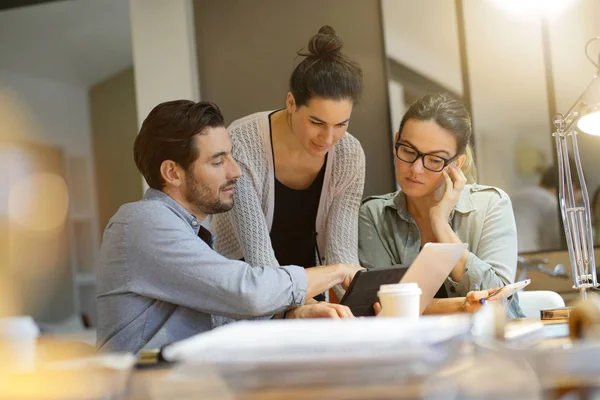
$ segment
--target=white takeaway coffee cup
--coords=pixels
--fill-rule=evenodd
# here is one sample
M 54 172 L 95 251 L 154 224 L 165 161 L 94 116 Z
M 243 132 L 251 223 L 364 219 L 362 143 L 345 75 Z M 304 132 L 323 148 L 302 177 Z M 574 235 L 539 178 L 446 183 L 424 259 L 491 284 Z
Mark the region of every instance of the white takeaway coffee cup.
M 382 309 L 380 315 L 384 317 L 395 317 L 418 318 L 420 314 L 420 297 L 422 292 L 417 283 L 400 283 L 396 284 L 381 285 L 378 295 Z
M 19 371 L 30 371 L 34 369 L 36 358 L 37 341 L 39 334 L 39 329 L 31 316 L 16 316 L 12 317 L 0 318 L 0 358 L 1 368 Z

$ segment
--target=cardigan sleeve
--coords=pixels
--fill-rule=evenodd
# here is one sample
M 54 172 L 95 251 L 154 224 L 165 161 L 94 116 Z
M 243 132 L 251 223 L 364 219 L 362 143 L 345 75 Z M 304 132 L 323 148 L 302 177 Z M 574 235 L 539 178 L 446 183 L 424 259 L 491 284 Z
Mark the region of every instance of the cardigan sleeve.
M 325 257 L 327 264 L 334 264 L 341 263 L 358 265 L 358 220 L 359 210 L 364 188 L 365 178 L 365 155 L 360 143 L 354 137 L 350 139 L 336 156 L 334 171 L 333 184 L 337 186 L 329 211 L 326 224 L 326 236 L 327 244 Z
M 228 253 L 231 247 L 238 247 L 238 257 L 243 257 L 246 262 L 255 266 L 268 266 L 275 267 L 279 266 L 272 247 L 265 212 L 261 206 L 261 197 L 266 189 L 268 176 L 268 168 L 265 159 L 265 150 L 262 145 L 260 126 L 258 120 L 254 119 L 240 124 L 229 126 L 229 131 L 233 146 L 232 153 L 242 171 L 242 175 L 236 182 L 234 192 L 234 206 L 231 211 L 224 214 L 218 214 L 213 218 L 212 227 L 217 236 L 215 244 L 215 249 L 220 252 Z

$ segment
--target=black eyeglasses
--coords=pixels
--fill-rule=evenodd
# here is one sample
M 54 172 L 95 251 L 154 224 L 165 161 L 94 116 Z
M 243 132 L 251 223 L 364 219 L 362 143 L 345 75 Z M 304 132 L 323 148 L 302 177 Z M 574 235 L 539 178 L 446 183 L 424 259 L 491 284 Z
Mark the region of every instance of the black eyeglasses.
M 436 155 L 423 153 L 408 145 L 397 142 L 395 145 L 395 153 L 397 158 L 402 161 L 408 163 L 415 163 L 419 158 L 423 158 L 423 167 L 433 172 L 441 172 L 445 167 L 456 159 L 458 155 L 448 159 L 443 158 Z

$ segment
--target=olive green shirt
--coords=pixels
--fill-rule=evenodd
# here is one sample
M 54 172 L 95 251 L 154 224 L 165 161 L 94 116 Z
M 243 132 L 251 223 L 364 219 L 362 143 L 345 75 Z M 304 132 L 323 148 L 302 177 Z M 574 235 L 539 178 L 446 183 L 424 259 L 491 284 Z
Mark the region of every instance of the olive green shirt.
M 501 287 L 514 282 L 517 265 L 517 237 L 516 226 L 510 198 L 504 191 L 494 187 L 479 185 L 466 185 L 449 219 L 452 228 L 461 241 L 468 244 L 470 253 L 466 261 L 464 274 L 458 283 L 448 277 L 444 285 L 450 297 L 464 297 L 470 290 L 481 290 Z M 414 219 L 407 210 L 405 193 L 399 192 L 369 197 L 364 200 L 360 210 L 359 221 L 359 257 L 364 266 L 383 267 L 398 264 L 411 264 L 417 256 L 422 246 L 421 235 Z M 522 316 L 518 303 L 517 295 L 512 297 L 509 306 L 510 315 L 514 317 Z

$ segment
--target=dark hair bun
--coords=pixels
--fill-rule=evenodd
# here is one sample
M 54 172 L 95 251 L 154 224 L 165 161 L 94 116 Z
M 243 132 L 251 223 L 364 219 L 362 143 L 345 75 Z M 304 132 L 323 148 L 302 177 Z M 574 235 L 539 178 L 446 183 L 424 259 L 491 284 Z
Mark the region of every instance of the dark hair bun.
M 297 54 L 304 58 L 294 69 L 289 81 L 289 87 L 298 107 L 305 106 L 314 97 L 335 100 L 352 100 L 353 104 L 359 100 L 362 89 L 362 72 L 358 64 L 341 52 L 343 44 L 342 39 L 338 37 L 332 26 L 322 26 L 317 34 L 313 36 L 308 45 L 308 51 L 300 50 Z
M 309 56 L 312 56 L 320 58 L 331 58 L 337 56 L 340 52 L 343 46 L 343 42 L 341 38 L 337 36 L 335 31 L 331 26 L 325 25 L 319 29 L 318 33 L 312 37 L 308 45 Z

